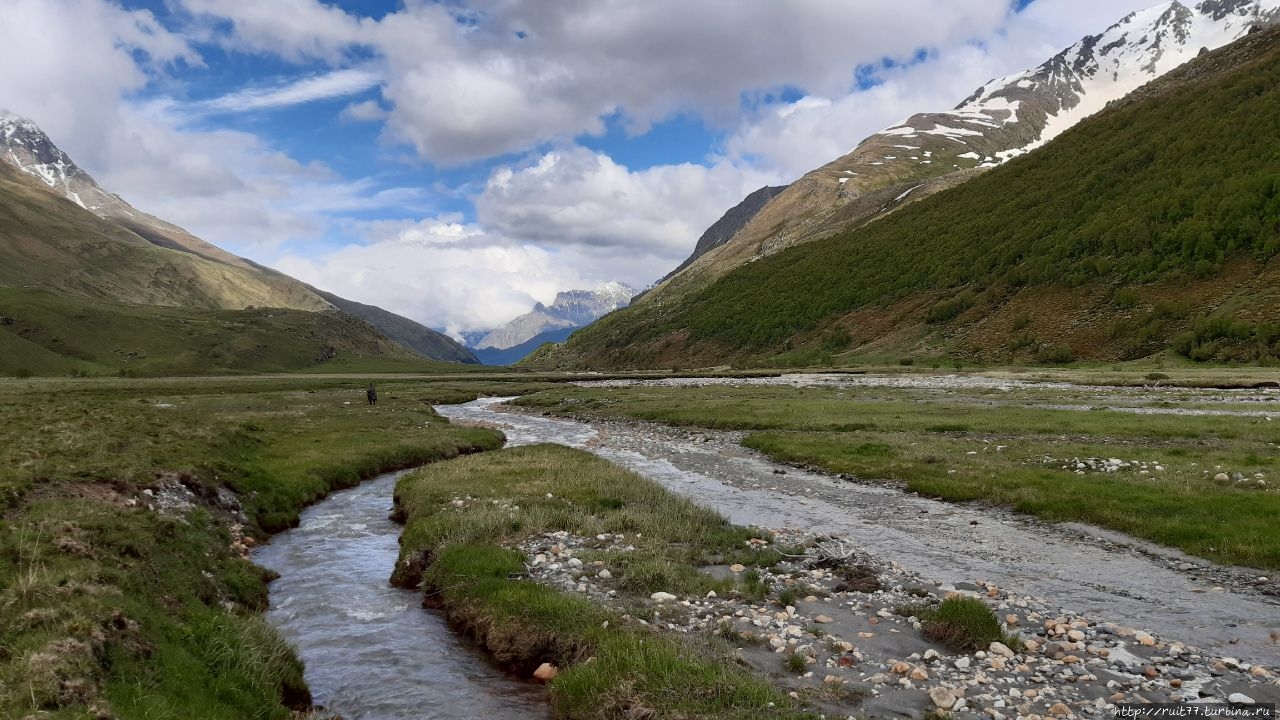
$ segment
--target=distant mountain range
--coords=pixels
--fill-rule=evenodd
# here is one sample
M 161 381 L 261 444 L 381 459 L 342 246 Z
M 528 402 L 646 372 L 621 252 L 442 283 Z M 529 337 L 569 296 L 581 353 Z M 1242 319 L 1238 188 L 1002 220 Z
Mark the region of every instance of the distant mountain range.
M 505 349 L 487 348 L 474 351 L 482 364 L 494 366 L 504 366 L 515 365 L 547 343 L 562 343 L 581 327 L 575 326 L 546 331 L 518 345 Z
M 558 293 L 550 307 L 537 302 L 533 310 L 486 334 L 473 344 L 481 361 L 486 364 L 507 365 L 518 361 L 545 342 L 560 342 L 574 330 L 585 326 L 614 310 L 627 306 L 635 294 L 634 290 L 620 283 L 608 281 L 591 290 L 574 290 Z
M 771 200 L 727 242 L 709 251 L 629 307 L 575 334 L 563 347 L 537 357 L 542 365 L 569 367 L 696 367 L 726 364 L 798 366 L 845 361 L 1051 363 L 1078 358 L 1111 362 L 1170 352 L 1192 360 L 1253 361 L 1280 358 L 1280 296 L 1275 257 L 1280 256 L 1280 206 L 1275 201 L 1275 168 L 1280 166 L 1280 138 L 1274 121 L 1280 106 L 1280 1 L 1210 0 L 1191 6 L 1174 1 L 1127 17 L 1100 35 L 1089 36 L 1035 69 L 988 83 L 952 112 L 917 115 L 862 142 L 852 153 L 808 175 Z
M 293 369 L 291 363 L 311 364 L 332 359 L 341 347 L 349 354 L 396 360 L 426 359 L 478 363 L 471 352 L 443 334 L 392 313 L 322 292 L 283 274 L 227 252 L 170 223 L 140 211 L 98 185 L 33 122 L 10 114 L 0 114 L 0 288 L 12 288 L 7 301 L 29 308 L 31 324 L 1 306 L 0 313 L 13 321 L 0 327 L 0 345 L 44 343 L 43 352 L 27 352 L 31 358 L 43 358 L 37 366 L 20 368 L 34 372 L 57 366 L 96 371 L 119 368 L 122 357 L 145 355 L 154 372 L 200 372 L 220 369 Z M 283 353 L 261 341 L 241 350 L 224 332 L 213 337 L 192 332 L 192 346 L 160 343 L 144 331 L 134 335 L 154 347 L 147 351 L 65 345 L 69 356 L 50 343 L 67 341 L 40 324 L 57 322 L 55 308 L 68 311 L 79 303 L 120 309 L 114 317 L 124 329 L 146 321 L 142 308 L 176 308 L 195 313 L 253 312 L 270 308 L 318 316 L 288 315 L 292 328 L 307 328 L 301 335 L 282 331 L 274 341 L 302 345 Z M 285 315 L 260 314 L 253 316 L 258 326 Z M 62 298 L 44 305 L 49 312 L 36 311 L 42 300 Z M 227 346 L 223 351 L 208 347 L 208 341 Z M 166 353 L 179 353 L 183 359 L 160 357 Z M 254 358 L 273 358 L 255 367 Z M 71 358 L 54 363 L 53 356 Z

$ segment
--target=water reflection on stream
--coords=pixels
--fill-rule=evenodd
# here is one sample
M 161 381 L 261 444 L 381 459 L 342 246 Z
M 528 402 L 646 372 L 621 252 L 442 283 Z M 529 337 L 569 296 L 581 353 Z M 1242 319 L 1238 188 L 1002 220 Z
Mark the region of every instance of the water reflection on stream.
M 401 473 L 391 473 L 333 495 L 303 513 L 300 527 L 280 534 L 254 552 L 254 561 L 281 574 L 270 586 L 271 607 L 266 618 L 294 644 L 306 665 L 306 677 L 317 703 L 349 720 L 422 720 L 466 718 L 493 720 L 522 720 L 550 716 L 544 689 L 518 680 L 493 667 L 469 641 L 451 632 L 441 617 L 422 608 L 419 593 L 390 587 L 388 580 L 397 556 L 400 527 L 387 519 L 394 485 Z

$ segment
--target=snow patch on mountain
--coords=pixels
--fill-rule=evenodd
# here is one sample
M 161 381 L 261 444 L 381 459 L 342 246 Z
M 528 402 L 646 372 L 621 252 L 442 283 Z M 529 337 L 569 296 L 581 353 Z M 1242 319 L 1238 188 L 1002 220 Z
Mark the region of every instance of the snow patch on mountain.
M 993 80 L 952 111 L 940 115 L 998 127 L 1026 122 L 1018 113 L 1024 101 L 1050 100 L 1050 107 L 1037 136 L 1031 142 L 1004 149 L 995 156 L 1003 161 L 1041 146 L 1113 102 L 1198 56 L 1202 52 L 1220 48 L 1242 37 L 1256 27 L 1280 20 L 1280 0 L 1206 0 L 1191 7 L 1176 0 L 1131 14 L 1099 35 L 1088 36 L 1035 69 Z
M 62 150 L 58 148 L 36 124 L 24 118 L 6 111 L 0 111 L 0 151 L 7 162 L 38 179 L 50 188 L 86 209 L 91 209 L 82 196 L 87 189 L 94 182 Z
M 157 219 L 137 213 L 119 197 L 101 188 L 94 179 L 57 146 L 40 127 L 30 120 L 7 111 L 0 110 L 0 161 L 4 161 L 39 180 L 53 192 L 102 218 L 127 218 L 157 227 L 171 228 Z

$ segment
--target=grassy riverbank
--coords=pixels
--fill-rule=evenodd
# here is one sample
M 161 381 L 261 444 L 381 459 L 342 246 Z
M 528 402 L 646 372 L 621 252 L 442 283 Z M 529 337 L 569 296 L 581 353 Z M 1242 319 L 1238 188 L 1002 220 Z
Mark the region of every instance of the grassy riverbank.
M 1004 505 L 1052 521 L 1081 521 L 1124 532 L 1216 561 L 1272 569 L 1280 567 L 1280 536 L 1273 520 L 1280 512 L 1280 497 L 1271 474 L 1280 454 L 1280 426 L 1263 417 L 1146 415 L 1102 409 L 1084 410 L 1049 406 L 1098 403 L 1093 391 L 1051 389 L 1008 391 L 851 388 L 722 387 L 558 388 L 526 397 L 519 404 L 560 415 L 587 418 L 627 418 L 684 426 L 750 431 L 743 443 L 783 462 L 813 466 L 867 480 L 901 482 L 911 491 L 955 501 L 983 501 Z M 1113 473 L 1091 467 L 1077 474 L 1075 459 L 1121 459 L 1140 463 Z M 1242 475 L 1244 482 L 1213 480 L 1219 472 Z M 1135 404 L 1141 399 L 1115 397 L 1113 402 Z M 1178 404 L 1149 403 L 1158 409 Z
M 649 594 L 761 593 L 758 583 L 715 580 L 696 571 L 700 566 L 740 562 L 759 565 L 777 561 L 779 555 L 750 550 L 750 541 L 761 533 L 732 525 L 713 512 L 666 492 L 659 485 L 586 453 L 557 446 L 544 445 L 489 453 L 432 465 L 403 478 L 396 489 L 398 513 L 407 521 L 395 580 L 404 586 L 423 584 L 428 602 L 440 606 L 454 624 L 472 635 L 502 663 L 527 676 L 545 661 L 564 669 L 550 684 L 557 717 L 574 719 L 619 718 L 804 718 L 791 699 L 768 683 L 743 671 L 704 637 L 678 638 L 657 634 L 634 618 L 655 616 Z M 621 588 L 636 595 L 634 610 L 623 617 L 584 597 L 518 578 L 527 557 L 512 547 L 528 539 L 559 531 L 586 538 L 622 534 L 634 550 L 586 553 L 575 556 L 588 564 L 600 560 L 613 571 Z
M 298 510 L 329 492 L 379 473 L 500 446 L 500 434 L 485 429 L 454 427 L 435 414 L 429 403 L 464 400 L 493 391 L 518 392 L 489 382 L 380 382 L 381 403 L 371 408 L 364 403 L 363 383 L 349 379 L 247 378 L 210 380 L 0 381 L 0 514 L 0 716 L 8 718 L 190 718 L 195 707 L 201 719 L 287 718 L 310 701 L 299 663 L 290 650 L 256 615 L 267 604 L 264 577 L 243 555 L 244 547 L 296 521 Z

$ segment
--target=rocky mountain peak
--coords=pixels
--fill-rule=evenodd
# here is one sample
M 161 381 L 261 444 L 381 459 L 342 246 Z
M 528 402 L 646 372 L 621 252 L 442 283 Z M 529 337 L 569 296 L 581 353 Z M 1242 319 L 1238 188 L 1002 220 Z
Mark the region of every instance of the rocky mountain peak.
M 532 311 L 487 334 L 474 344 L 477 349 L 493 348 L 503 350 L 519 345 L 542 333 L 553 330 L 582 327 L 610 312 L 628 305 L 635 294 L 634 290 L 621 283 L 612 281 L 601 284 L 590 290 L 574 290 L 559 292 L 550 307 L 538 302 Z
M 96 210 L 108 196 L 85 171 L 78 167 L 64 151 L 59 148 L 37 124 L 23 117 L 7 112 L 0 111 L 0 158 L 23 171 L 37 178 L 52 190 L 86 209 Z

